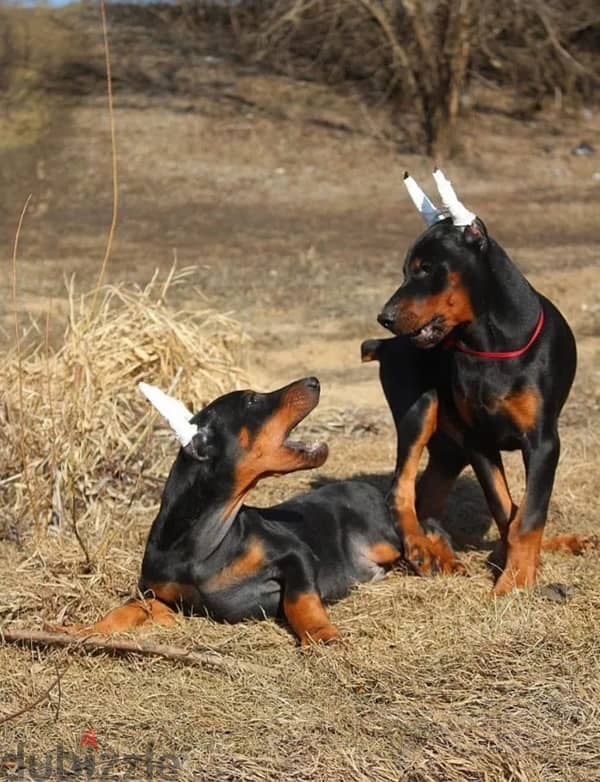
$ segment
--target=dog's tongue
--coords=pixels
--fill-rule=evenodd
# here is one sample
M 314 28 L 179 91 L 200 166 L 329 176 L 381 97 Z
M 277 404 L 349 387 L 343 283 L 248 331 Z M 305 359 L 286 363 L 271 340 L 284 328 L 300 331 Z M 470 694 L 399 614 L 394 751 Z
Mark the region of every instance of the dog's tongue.
M 440 336 L 440 324 L 434 320 L 424 326 L 412 336 L 413 341 L 419 346 L 428 347 L 436 344 Z
M 326 444 L 319 442 L 313 442 L 307 443 L 289 438 L 284 441 L 284 446 L 292 450 L 304 453 L 311 456 L 322 451 Z

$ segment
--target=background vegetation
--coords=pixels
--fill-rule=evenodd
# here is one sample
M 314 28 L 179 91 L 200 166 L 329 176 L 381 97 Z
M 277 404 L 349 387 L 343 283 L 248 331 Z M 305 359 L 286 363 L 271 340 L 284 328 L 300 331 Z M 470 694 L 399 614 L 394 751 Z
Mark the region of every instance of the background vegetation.
M 559 107 L 591 102 L 600 83 L 600 10 L 591 0 L 509 0 L 500 4 L 494 0 L 330 0 L 243 0 L 230 6 L 205 0 L 184 0 L 174 5 L 114 6 L 111 13 L 114 24 L 131 24 L 149 45 L 170 53 L 175 60 L 192 59 L 209 43 L 214 51 L 292 78 L 334 85 L 339 89 L 358 93 L 367 107 L 384 105 L 390 110 L 397 142 L 443 160 L 454 152 L 457 122 L 471 110 L 470 88 L 475 81 L 510 90 L 514 97 L 513 111 L 525 119 L 541 109 L 549 99 Z M 0 6 L 0 85 L 3 113 L 19 111 L 29 134 L 48 120 L 48 107 L 39 94 L 58 91 L 71 95 L 90 89 L 103 72 L 90 64 L 86 42 L 88 13 L 77 13 L 77 5 L 57 12 L 46 8 L 24 9 Z M 148 73 L 143 63 L 130 62 L 120 81 L 145 82 L 149 88 L 193 91 L 193 85 L 173 83 L 173 67 Z M 30 97 L 35 93 L 39 110 L 31 110 Z

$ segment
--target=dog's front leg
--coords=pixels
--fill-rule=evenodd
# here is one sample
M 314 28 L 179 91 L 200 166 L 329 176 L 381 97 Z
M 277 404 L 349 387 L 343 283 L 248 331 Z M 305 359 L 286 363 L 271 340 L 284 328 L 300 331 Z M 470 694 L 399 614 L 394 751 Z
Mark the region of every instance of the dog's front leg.
M 393 485 L 390 497 L 392 509 L 395 514 L 404 545 L 404 555 L 418 574 L 425 575 L 439 572 L 446 573 L 465 572 L 464 566 L 459 562 L 450 546 L 437 534 L 426 534 L 418 519 L 416 509 L 416 482 L 419 463 L 424 450 L 436 430 L 439 404 L 436 391 L 430 390 L 422 395 L 405 414 L 401 420 L 396 419 L 398 441 L 397 462 Z M 430 496 L 430 505 L 435 506 L 440 505 Z M 421 488 L 427 484 L 427 470 Z M 422 492 L 420 504 L 424 504 Z
M 535 583 L 539 567 L 541 544 L 560 451 L 560 441 L 558 433 L 554 431 L 545 435 L 535 432 L 527 436 L 523 450 L 523 456 L 526 474 L 526 490 L 524 498 L 514 518 L 509 524 L 507 536 L 507 554 L 505 567 L 494 588 L 494 594 L 503 595 L 515 588 L 532 587 Z
M 284 554 L 276 564 L 282 575 L 283 585 L 283 610 L 288 623 L 305 647 L 317 642 L 328 643 L 337 641 L 340 636 L 336 627 L 332 624 L 323 602 L 318 588 L 316 570 L 313 554 L 300 548 L 300 550 Z

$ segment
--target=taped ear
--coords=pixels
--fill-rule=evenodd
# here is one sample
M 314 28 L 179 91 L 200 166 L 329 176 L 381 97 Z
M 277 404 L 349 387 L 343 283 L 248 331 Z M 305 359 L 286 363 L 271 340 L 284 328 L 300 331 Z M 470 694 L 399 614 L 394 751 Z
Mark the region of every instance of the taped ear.
M 489 240 L 486 227 L 482 220 L 477 217 L 464 229 L 464 237 L 467 244 L 471 246 L 476 246 L 480 252 L 484 252 L 487 248 Z
M 188 446 L 198 431 L 196 426 L 190 423 L 193 414 L 186 408 L 184 404 L 175 398 L 170 396 L 155 386 L 140 382 L 138 387 L 150 402 L 161 414 L 165 418 L 183 447 Z
M 191 440 L 187 443 L 182 445 L 184 452 L 190 457 L 200 462 L 209 461 L 210 457 L 207 453 L 208 449 L 209 435 L 209 431 L 207 427 L 203 427 L 201 428 L 197 428 Z
M 405 171 L 404 176 L 404 184 L 412 201 L 428 226 L 432 225 L 445 217 L 444 213 L 435 207 L 433 203 L 409 173 Z
M 470 225 L 476 219 L 476 215 L 465 207 L 458 198 L 452 185 L 440 169 L 436 168 L 433 173 L 433 177 L 436 183 L 443 205 L 449 212 L 452 218 L 453 224 L 458 227 L 462 227 Z

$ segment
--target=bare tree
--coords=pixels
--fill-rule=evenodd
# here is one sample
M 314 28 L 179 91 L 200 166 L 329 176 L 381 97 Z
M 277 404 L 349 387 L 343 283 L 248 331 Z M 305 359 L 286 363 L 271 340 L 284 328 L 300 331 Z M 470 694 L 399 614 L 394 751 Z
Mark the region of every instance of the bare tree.
M 535 99 L 554 93 L 582 95 L 598 82 L 595 72 L 571 53 L 570 43 L 600 24 L 600 13 L 586 0 L 506 0 L 503 4 L 493 0 L 278 0 L 277 4 L 266 0 L 247 0 L 230 8 L 231 24 L 242 55 L 302 77 L 320 79 L 333 83 L 351 81 L 371 97 L 375 94 L 390 105 L 397 126 L 413 143 L 441 161 L 452 152 L 461 105 L 461 96 L 474 69 Z
M 236 12 L 236 29 L 257 29 L 252 41 L 254 57 L 259 60 L 281 61 L 313 54 L 316 65 L 322 67 L 331 80 L 353 78 L 359 81 L 371 81 L 390 104 L 397 122 L 416 144 L 425 146 L 429 154 L 442 159 L 450 154 L 460 103 L 460 97 L 466 77 L 474 26 L 471 15 L 472 0 L 290 0 L 274 4 L 250 3 Z M 418 117 L 418 132 L 414 132 L 406 120 L 407 110 Z M 252 6 L 254 17 L 248 25 L 248 6 Z

